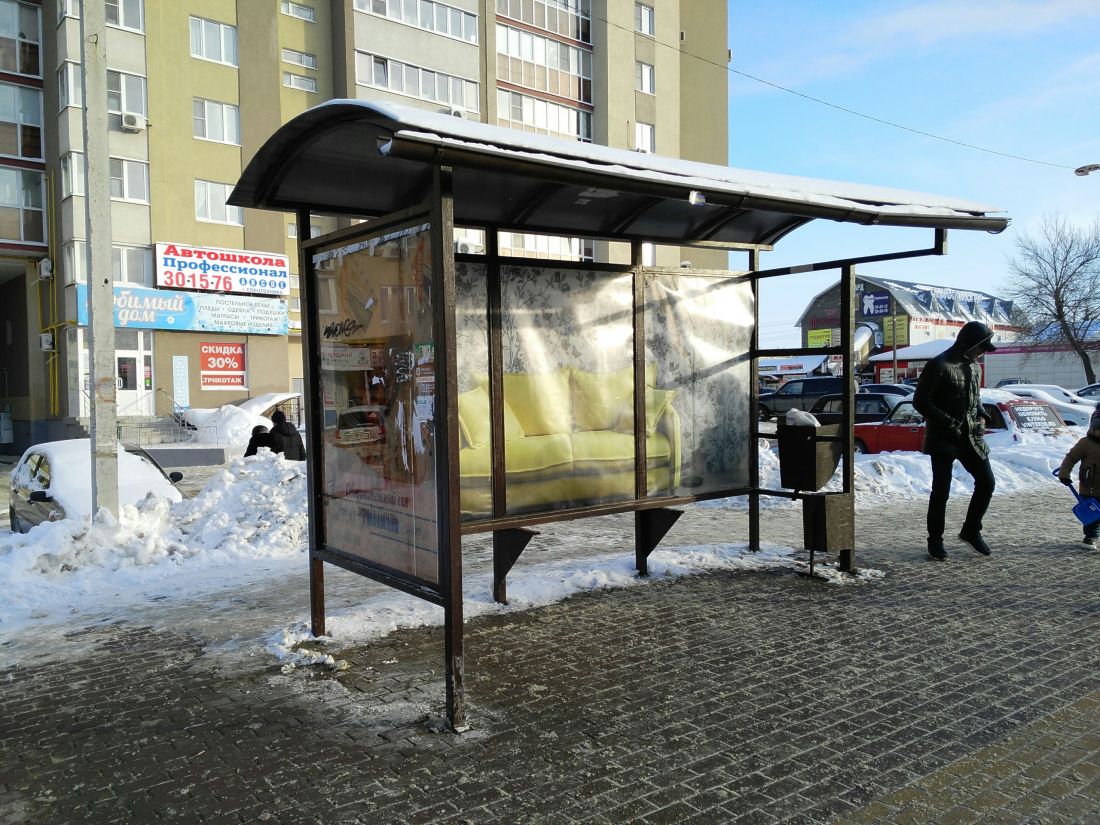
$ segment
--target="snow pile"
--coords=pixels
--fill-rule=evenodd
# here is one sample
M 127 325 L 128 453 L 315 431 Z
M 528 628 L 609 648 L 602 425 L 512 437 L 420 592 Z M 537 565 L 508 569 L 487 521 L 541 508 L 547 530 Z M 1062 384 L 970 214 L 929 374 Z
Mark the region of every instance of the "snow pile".
M 186 421 L 197 429 L 194 435 L 195 440 L 205 443 L 238 445 L 247 444 L 251 437 L 254 426 L 262 425 L 270 429 L 273 425 L 272 420 L 230 404 L 214 409 L 189 409 L 184 416 Z
M 508 605 L 501 605 L 492 600 L 492 575 L 487 573 L 464 577 L 463 611 L 465 621 L 482 615 L 518 612 L 549 605 L 586 591 L 631 587 L 646 582 L 635 571 L 633 557 L 623 552 L 580 559 L 552 561 L 528 565 L 508 582 Z M 392 590 L 369 599 L 363 604 L 347 610 L 330 612 L 325 622 L 330 635 L 315 639 L 304 622 L 276 631 L 268 640 L 267 651 L 284 662 L 283 673 L 300 666 L 316 665 L 343 670 L 347 663 L 303 645 L 308 644 L 363 644 L 383 637 L 399 629 L 443 625 L 443 610 L 437 606 Z M 649 556 L 649 579 L 674 579 L 710 571 L 806 571 L 809 565 L 795 558 L 792 548 L 765 544 L 757 553 L 750 552 L 746 544 L 719 544 L 657 549 Z M 834 585 L 857 584 L 875 581 L 883 576 L 880 570 L 860 570 L 856 577 L 840 573 L 833 564 L 815 565 L 815 575 Z
M 118 521 L 102 509 L 94 519 L 69 519 L 41 524 L 25 535 L 16 534 L 0 539 L 0 591 L 6 595 L 0 603 L 0 626 L 34 612 L 81 600 L 82 596 L 109 598 L 116 588 L 130 590 L 175 577 L 181 567 L 208 568 L 240 567 L 249 560 L 304 557 L 307 538 L 305 463 L 289 462 L 265 449 L 258 456 L 236 460 L 213 478 L 196 498 L 175 503 L 150 495 L 135 505 L 121 505 Z M 221 577 L 208 577 L 203 590 L 220 585 Z

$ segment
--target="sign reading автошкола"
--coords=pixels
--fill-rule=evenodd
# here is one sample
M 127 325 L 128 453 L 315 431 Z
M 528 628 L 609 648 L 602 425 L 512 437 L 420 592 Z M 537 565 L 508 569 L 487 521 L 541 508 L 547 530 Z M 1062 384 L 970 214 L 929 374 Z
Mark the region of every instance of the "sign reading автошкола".
M 155 248 L 156 283 L 158 287 L 193 290 L 253 294 L 288 295 L 290 291 L 290 270 L 287 256 L 275 253 L 200 247 L 177 243 L 156 243 Z

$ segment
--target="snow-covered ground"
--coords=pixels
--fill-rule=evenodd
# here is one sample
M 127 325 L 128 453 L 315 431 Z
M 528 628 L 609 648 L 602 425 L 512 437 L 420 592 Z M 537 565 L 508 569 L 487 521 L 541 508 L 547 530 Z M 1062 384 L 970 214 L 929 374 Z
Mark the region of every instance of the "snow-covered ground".
M 155 622 L 157 613 L 197 604 L 210 609 L 209 623 L 234 621 L 242 611 L 220 602 L 243 588 L 274 593 L 282 581 L 301 576 L 306 568 L 307 522 L 304 465 L 262 450 L 260 455 L 235 461 L 213 475 L 197 496 L 174 504 L 150 496 L 136 506 L 124 506 L 117 521 L 104 514 L 91 521 L 44 523 L 27 534 L 0 536 L 0 664 L 18 648 L 25 654 L 27 638 L 62 628 L 132 618 Z M 623 553 L 526 563 L 509 577 L 509 606 L 492 603 L 490 573 L 485 565 L 469 567 L 465 580 L 465 616 L 525 609 L 554 602 L 581 591 L 639 584 L 631 557 Z M 443 623 L 440 608 L 396 591 L 375 588 L 374 594 L 357 605 L 329 610 L 329 632 L 337 643 L 365 642 L 398 628 Z M 796 569 L 794 549 L 769 545 L 756 555 L 748 553 L 743 543 L 661 547 L 649 558 L 653 578 L 682 576 L 705 570 Z M 931 482 L 929 460 L 916 452 L 856 456 L 857 507 L 927 496 Z M 1051 473 L 1075 440 L 1075 436 L 1023 436 L 1022 442 L 995 446 L 991 457 L 1000 494 L 1057 484 Z M 304 592 L 295 606 L 273 597 L 267 611 L 252 621 L 268 651 L 285 660 L 287 668 L 306 663 L 337 664 L 325 653 L 300 650 L 299 643 L 308 638 Z M 770 449 L 761 449 L 761 477 L 764 487 L 779 488 L 778 459 Z M 957 465 L 953 495 L 969 492 L 969 476 Z M 746 508 L 745 499 L 729 499 L 697 505 L 708 508 Z M 797 507 L 787 499 L 764 498 L 764 507 Z M 822 572 L 837 583 L 852 582 L 826 566 Z M 876 571 L 865 571 L 857 583 L 874 579 Z

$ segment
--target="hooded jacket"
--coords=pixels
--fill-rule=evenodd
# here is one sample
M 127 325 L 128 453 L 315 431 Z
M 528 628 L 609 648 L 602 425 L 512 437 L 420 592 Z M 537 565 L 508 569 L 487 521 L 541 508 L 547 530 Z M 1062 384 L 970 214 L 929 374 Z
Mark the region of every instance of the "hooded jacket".
M 965 354 L 978 345 L 985 351 L 993 351 L 991 330 L 981 322 L 971 321 L 963 326 L 951 347 L 928 362 L 919 379 L 913 398 L 914 407 L 925 417 L 925 432 L 923 450 L 926 454 L 958 456 L 963 450 L 972 451 L 984 459 L 990 452 L 983 438 L 983 415 L 980 398 L 981 370 L 975 360 Z
M 1058 474 L 1060 479 L 1065 480 L 1070 479 L 1074 465 L 1080 462 L 1079 479 L 1079 493 L 1085 496 L 1096 497 L 1100 496 L 1100 411 L 1091 417 L 1087 435 L 1079 440 L 1069 451 L 1060 466 Z
M 272 416 L 273 425 L 271 432 L 277 444 L 272 448 L 274 452 L 282 453 L 285 459 L 296 461 L 305 461 L 305 449 L 303 441 L 296 428 L 287 421 L 285 415 L 281 410 L 277 410 Z

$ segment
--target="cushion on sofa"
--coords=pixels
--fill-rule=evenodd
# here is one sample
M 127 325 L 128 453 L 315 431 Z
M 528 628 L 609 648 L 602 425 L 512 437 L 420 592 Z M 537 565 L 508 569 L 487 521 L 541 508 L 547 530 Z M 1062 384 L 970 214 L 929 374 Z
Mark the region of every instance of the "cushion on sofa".
M 647 386 L 646 395 L 646 434 L 651 436 L 656 432 L 658 423 L 668 408 L 678 391 L 674 390 L 655 389 Z M 624 412 L 613 428 L 620 432 L 633 433 L 633 409 L 631 408 Z
M 475 388 L 458 396 L 458 411 L 460 432 L 467 445 L 475 448 L 490 444 L 491 429 L 490 400 L 486 386 L 480 385 Z M 506 441 L 524 437 L 525 434 L 513 410 L 505 402 L 504 407 L 504 437 Z
M 569 434 L 549 434 L 542 436 L 528 436 L 505 442 L 505 465 L 507 475 L 551 471 L 561 475 L 569 475 L 573 460 L 572 446 Z M 492 459 L 490 444 L 459 450 L 460 472 L 462 478 L 491 477 Z
M 610 431 L 585 431 L 572 433 L 573 474 L 581 474 L 595 472 L 612 472 L 620 469 L 632 470 L 635 461 L 633 434 Z M 671 449 L 669 441 L 663 434 L 657 433 L 646 439 L 648 465 L 668 464 Z
M 546 373 L 506 373 L 503 377 L 503 390 L 506 404 L 512 408 L 526 436 L 569 433 L 572 429 L 570 382 L 569 369 L 564 368 Z
M 577 369 L 572 370 L 572 405 L 575 430 L 582 431 L 612 430 L 625 411 L 633 406 L 633 366 L 622 369 L 608 372 L 589 372 Z

